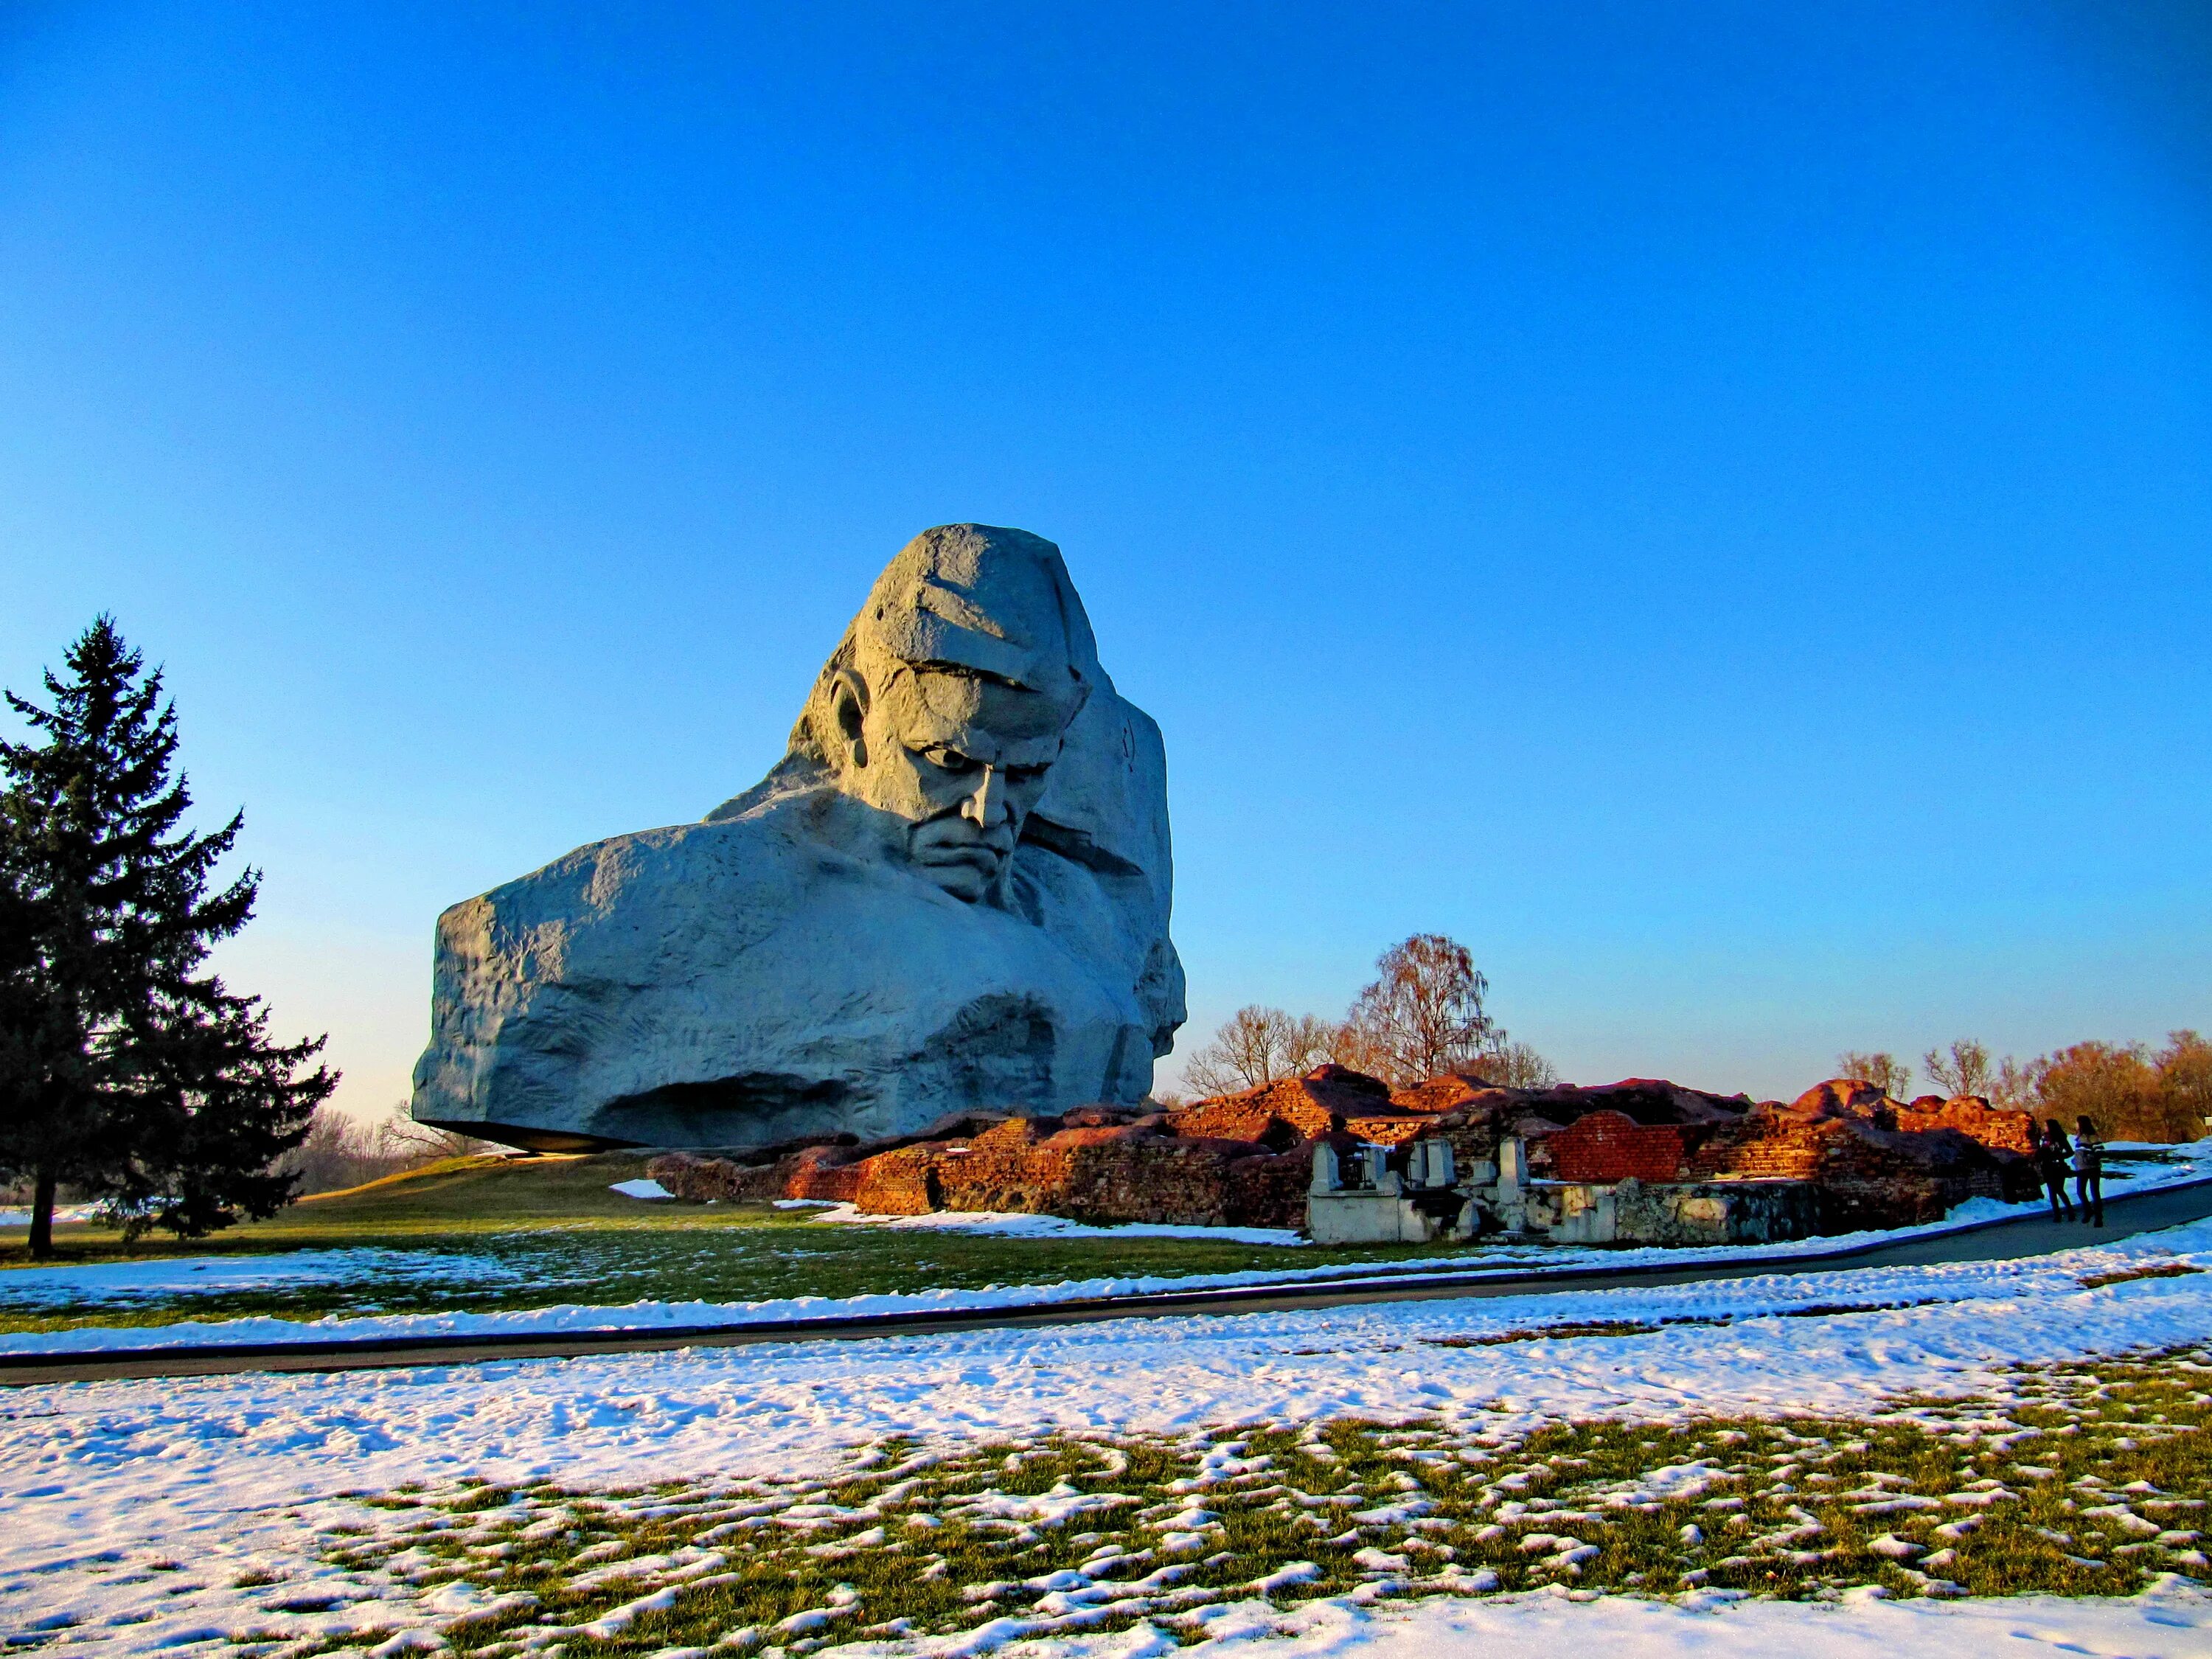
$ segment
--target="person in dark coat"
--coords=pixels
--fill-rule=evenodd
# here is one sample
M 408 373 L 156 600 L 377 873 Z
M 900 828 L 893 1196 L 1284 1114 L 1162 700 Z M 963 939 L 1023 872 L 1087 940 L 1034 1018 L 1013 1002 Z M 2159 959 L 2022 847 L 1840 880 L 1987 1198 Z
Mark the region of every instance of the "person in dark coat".
M 2095 1226 L 2101 1228 L 2105 1224 L 2101 1189 L 2102 1143 L 2090 1119 L 2084 1115 L 2078 1117 L 2073 1160 L 2076 1199 L 2085 1219 L 2093 1219 Z
M 2053 1218 L 2071 1221 L 2075 1212 L 2067 1197 L 2066 1188 L 2072 1150 L 2057 1119 L 2048 1119 L 2046 1127 L 2036 1131 L 2031 1155 L 2039 1178 L 2046 1188 Z

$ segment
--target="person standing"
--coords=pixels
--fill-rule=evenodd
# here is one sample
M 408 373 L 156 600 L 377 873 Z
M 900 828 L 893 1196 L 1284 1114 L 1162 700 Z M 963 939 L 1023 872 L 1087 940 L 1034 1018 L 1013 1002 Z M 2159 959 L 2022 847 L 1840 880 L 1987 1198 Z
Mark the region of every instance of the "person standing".
M 2039 1177 L 2047 1188 L 2052 1217 L 2071 1221 L 2074 1212 L 2065 1193 L 2072 1151 L 2059 1121 L 2052 1117 L 2044 1128 L 2037 1131 L 2031 1154 Z
M 2102 1143 L 2089 1117 L 2084 1115 L 2078 1117 L 2073 1160 L 2076 1199 L 2086 1220 L 2094 1217 L 2094 1224 L 2100 1228 L 2105 1225 L 2101 1189 Z

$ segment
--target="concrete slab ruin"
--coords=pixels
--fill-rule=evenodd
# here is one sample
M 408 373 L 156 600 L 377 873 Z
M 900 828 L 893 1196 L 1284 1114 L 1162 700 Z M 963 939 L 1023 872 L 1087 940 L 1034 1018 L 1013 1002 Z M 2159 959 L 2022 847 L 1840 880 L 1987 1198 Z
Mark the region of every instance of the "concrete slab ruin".
M 1417 1139 L 1395 1150 L 1372 1144 L 1341 1152 L 1326 1142 L 1316 1144 L 1308 1205 L 1308 1232 L 1319 1243 L 1428 1243 L 1472 1239 L 1487 1231 L 1587 1246 L 1626 1243 L 1674 1246 L 1769 1243 L 1808 1237 L 1816 1231 L 1819 1206 L 1812 1182 L 1788 1179 L 1686 1182 L 1625 1175 L 1613 1180 L 1537 1180 L 1527 1175 L 1528 1146 L 1517 1134 L 1501 1141 L 1498 1157 L 1457 1173 L 1450 1142 L 1440 1135 Z

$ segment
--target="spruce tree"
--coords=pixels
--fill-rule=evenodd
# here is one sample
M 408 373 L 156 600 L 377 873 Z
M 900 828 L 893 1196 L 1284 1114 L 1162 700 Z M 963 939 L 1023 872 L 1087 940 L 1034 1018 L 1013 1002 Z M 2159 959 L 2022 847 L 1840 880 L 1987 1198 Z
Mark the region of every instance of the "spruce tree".
M 161 683 L 103 615 L 68 651 L 64 674 L 44 676 L 51 707 L 5 693 L 32 739 L 0 744 L 0 1169 L 34 1184 L 32 1254 L 51 1255 L 53 1200 L 64 1183 L 108 1201 L 132 1237 L 157 1226 L 186 1237 L 276 1211 L 290 1198 L 291 1178 L 271 1172 L 272 1162 L 303 1139 L 309 1115 L 336 1085 L 335 1074 L 311 1063 L 324 1042 L 274 1043 L 258 998 L 234 995 L 205 967 L 211 945 L 245 927 L 257 900 L 260 872 L 252 869 L 215 888 L 216 868 L 234 847 L 243 815 L 203 836 L 183 824 L 191 800 L 184 775 L 173 771 L 179 738 Z

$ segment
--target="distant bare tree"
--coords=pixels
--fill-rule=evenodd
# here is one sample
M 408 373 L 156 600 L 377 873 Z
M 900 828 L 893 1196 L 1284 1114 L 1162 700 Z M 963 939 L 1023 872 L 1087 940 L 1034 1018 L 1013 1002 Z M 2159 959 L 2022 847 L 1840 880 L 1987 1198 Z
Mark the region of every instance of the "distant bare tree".
M 2077 1118 L 2087 1115 L 2106 1138 L 2168 1142 L 2196 1140 L 2212 1130 L 2212 1043 L 2192 1030 L 2169 1032 L 2166 1047 L 2154 1053 L 2142 1042 L 2083 1042 L 2023 1063 L 2007 1056 L 1989 1073 L 1988 1097 L 1997 1106 L 2059 1119 L 2070 1133 Z
M 2023 1063 L 2008 1055 L 1999 1062 L 1990 1078 L 1988 1095 L 1993 1105 L 2002 1109 L 2036 1111 L 2040 1101 L 2040 1079 L 2044 1061 L 2034 1060 Z
M 1304 1073 L 1329 1057 L 1335 1041 L 1336 1027 L 1311 1015 L 1294 1016 L 1277 1008 L 1252 1004 L 1237 1011 L 1217 1030 L 1212 1039 L 1193 1053 L 1184 1067 L 1184 1083 L 1203 1097 L 1234 1093 Z
M 1201 1097 L 1223 1095 L 1262 1085 L 1274 1079 L 1279 1024 L 1285 1018 L 1279 1011 L 1254 1004 L 1239 1009 L 1218 1027 L 1212 1039 L 1192 1054 L 1184 1067 L 1184 1082 Z
M 1472 1068 L 1482 1077 L 1504 1087 L 1535 1090 L 1552 1087 L 1560 1081 L 1556 1067 L 1531 1045 L 1518 1042 L 1507 1042 L 1479 1059 Z
M 1416 934 L 1387 951 L 1378 960 L 1379 977 L 1363 990 L 1352 1006 L 1336 1048 L 1340 1061 L 1401 1088 L 1455 1068 L 1479 1069 L 1480 1057 L 1497 1051 L 1505 1036 L 1483 1008 L 1488 986 L 1466 947 L 1441 934 Z
M 1934 1085 L 1949 1097 L 1972 1095 L 1991 1099 L 1996 1074 L 1990 1051 L 1978 1041 L 1964 1037 L 1951 1042 L 1947 1052 L 1931 1048 L 1923 1054 L 1923 1066 Z
M 1299 1076 L 1333 1059 L 1343 1029 L 1338 1024 L 1311 1015 L 1288 1017 L 1283 1027 L 1279 1056 L 1282 1068 L 1279 1075 Z
M 1906 1099 L 1911 1076 L 1911 1067 L 1887 1052 L 1865 1053 L 1849 1051 L 1837 1056 L 1835 1077 L 1875 1085 L 1893 1099 Z

